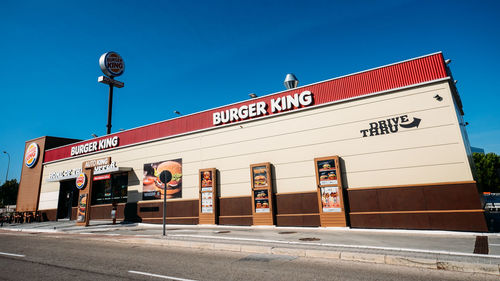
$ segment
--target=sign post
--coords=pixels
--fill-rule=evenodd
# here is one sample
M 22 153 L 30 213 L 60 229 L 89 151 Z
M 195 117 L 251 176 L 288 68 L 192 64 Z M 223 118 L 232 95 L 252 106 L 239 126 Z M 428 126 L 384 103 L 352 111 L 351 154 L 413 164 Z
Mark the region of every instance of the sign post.
M 271 164 L 267 161 L 266 163 L 254 164 L 250 165 L 251 183 L 252 203 L 253 221 L 253 225 L 274 225 L 274 221 L 273 192 L 273 188 L 271 172 Z
M 200 169 L 199 172 L 199 213 L 199 224 L 217 224 L 218 219 L 217 184 L 217 170 L 214 168 L 207 169 Z
M 109 85 L 108 113 L 107 130 L 107 134 L 111 134 L 111 123 L 112 109 L 113 91 L 113 87 L 122 88 L 124 85 L 124 83 L 113 79 L 114 77 L 122 75 L 124 71 L 125 66 L 122 57 L 118 53 L 114 52 L 108 52 L 100 56 L 99 63 L 100 67 L 103 72 L 106 76 L 100 76 L 97 82 Z
M 79 190 L 77 217 L 76 224 L 79 225 L 88 226 L 90 221 L 91 211 L 91 201 L 94 169 L 99 166 L 108 165 L 111 163 L 111 156 L 106 158 L 98 159 L 86 161 L 82 163 L 82 172 L 77 176 L 76 181 L 76 186 Z
M 343 194 L 342 177 L 338 156 L 332 156 L 328 157 L 314 158 L 316 177 L 318 202 L 320 218 L 321 227 L 343 227 L 347 226 Z
M 168 182 L 170 182 L 172 178 L 172 174 L 167 170 L 165 170 L 160 173 L 160 181 L 164 184 L 163 203 L 163 236 L 167 235 L 166 234 L 166 204 L 167 186 Z

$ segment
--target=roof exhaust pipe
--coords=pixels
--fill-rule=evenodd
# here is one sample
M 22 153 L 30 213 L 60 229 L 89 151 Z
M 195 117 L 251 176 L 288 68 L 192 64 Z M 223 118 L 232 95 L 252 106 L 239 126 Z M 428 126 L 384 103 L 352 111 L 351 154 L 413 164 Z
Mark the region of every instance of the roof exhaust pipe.
M 284 79 L 284 84 L 287 89 L 292 89 L 297 87 L 299 82 L 299 81 L 294 74 L 290 73 L 288 75 L 287 73 L 285 80 Z

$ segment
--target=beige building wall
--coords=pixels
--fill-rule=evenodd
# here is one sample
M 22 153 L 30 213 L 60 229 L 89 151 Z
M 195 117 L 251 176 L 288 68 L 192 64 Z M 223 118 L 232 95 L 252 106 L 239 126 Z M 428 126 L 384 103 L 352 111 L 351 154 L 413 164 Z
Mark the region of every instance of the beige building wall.
M 183 168 L 183 199 L 198 199 L 198 170 L 204 168 L 217 168 L 220 172 L 220 197 L 250 196 L 250 163 L 271 162 L 275 168 L 275 192 L 280 193 L 316 191 L 316 185 L 313 158 L 339 155 L 343 161 L 344 177 L 347 187 L 352 189 L 366 187 L 463 181 L 473 180 L 448 82 L 444 81 L 427 85 L 319 107 L 306 109 L 259 120 L 242 122 L 210 130 L 91 155 L 74 159 L 46 164 L 44 168 L 40 201 L 40 209 L 57 209 L 57 201 L 41 202 L 51 193 L 59 190 L 59 182 L 47 182 L 48 175 L 52 172 L 81 167 L 83 161 L 110 156 L 121 167 L 129 167 L 133 169 L 129 174 L 129 202 L 141 201 L 143 164 L 173 159 L 182 158 Z M 368 123 L 407 114 L 410 121 L 415 117 L 422 120 L 418 128 L 400 129 L 397 133 L 364 138 L 360 130 L 370 128 Z M 432 97 L 437 94 L 444 98 L 441 102 Z

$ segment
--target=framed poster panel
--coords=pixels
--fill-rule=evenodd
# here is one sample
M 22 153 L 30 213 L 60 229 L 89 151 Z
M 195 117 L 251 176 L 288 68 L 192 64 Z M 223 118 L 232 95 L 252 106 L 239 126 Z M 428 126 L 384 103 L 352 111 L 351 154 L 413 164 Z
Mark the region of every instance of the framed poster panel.
M 269 162 L 264 163 L 252 164 L 250 167 L 252 195 L 252 203 L 253 225 L 274 225 L 274 217 L 273 200 L 271 170 L 271 166 Z
M 331 227 L 335 226 L 345 227 L 347 224 L 345 214 L 342 184 L 341 177 L 341 173 L 338 156 L 315 158 L 314 161 L 316 175 L 318 202 L 321 226 L 326 227 Z
M 164 195 L 168 199 L 182 198 L 182 157 L 177 159 L 174 159 L 144 164 L 143 169 L 144 173 L 143 178 L 143 185 L 142 200 L 152 200 L 163 199 Z M 165 184 L 160 181 L 159 176 L 165 170 L 169 171 L 172 175 L 171 181 L 167 183 L 166 194 L 164 194 Z
M 82 174 L 78 175 L 75 183 L 78 189 L 79 189 L 78 204 L 76 223 L 76 225 L 83 226 L 88 226 L 90 221 L 91 203 L 92 188 L 93 176 L 93 168 L 86 168 L 88 169 L 82 168 Z
M 207 169 L 199 169 L 199 224 L 217 224 L 218 217 L 217 198 L 218 198 L 217 191 L 217 170 L 214 168 Z

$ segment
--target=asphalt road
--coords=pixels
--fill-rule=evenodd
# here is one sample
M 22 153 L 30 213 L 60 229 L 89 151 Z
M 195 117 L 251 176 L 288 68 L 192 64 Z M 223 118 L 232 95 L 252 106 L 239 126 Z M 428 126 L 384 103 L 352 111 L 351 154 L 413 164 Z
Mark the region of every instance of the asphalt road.
M 235 253 L 218 251 L 184 249 L 145 245 L 130 245 L 99 241 L 94 238 L 90 240 L 83 237 L 56 235 L 43 235 L 24 233 L 0 233 L 0 280 L 169 280 L 260 280 L 395 280 L 498 280 L 498 276 L 433 270 L 333 260 L 310 259 L 276 255 Z

